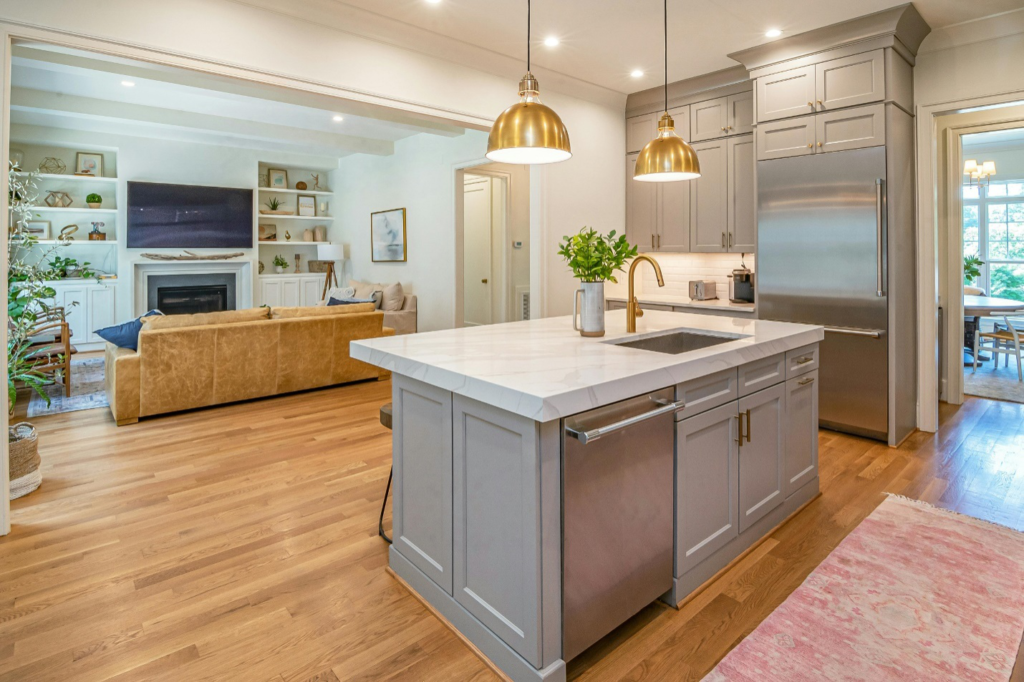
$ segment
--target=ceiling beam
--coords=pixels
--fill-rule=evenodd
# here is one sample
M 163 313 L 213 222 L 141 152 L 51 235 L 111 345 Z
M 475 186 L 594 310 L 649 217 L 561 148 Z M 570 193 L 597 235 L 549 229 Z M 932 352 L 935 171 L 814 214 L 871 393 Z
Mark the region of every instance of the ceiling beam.
M 132 121 L 157 126 L 214 132 L 229 138 L 255 139 L 268 141 L 283 140 L 306 147 L 317 147 L 327 150 L 337 150 L 339 154 L 360 153 L 375 155 L 390 155 L 395 151 L 393 142 L 318 131 L 280 125 L 164 108 L 110 101 L 22 88 L 11 88 L 11 111 L 57 112 L 66 115 L 90 119 Z
M 181 69 L 120 59 L 106 59 L 86 57 L 81 55 L 15 45 L 13 52 L 14 59 L 22 58 L 67 67 L 84 69 L 132 78 L 141 79 L 271 101 L 320 109 L 326 112 L 346 114 L 390 123 L 411 133 L 427 133 L 454 138 L 465 133 L 465 128 L 442 121 L 376 105 L 310 92 L 189 71 Z

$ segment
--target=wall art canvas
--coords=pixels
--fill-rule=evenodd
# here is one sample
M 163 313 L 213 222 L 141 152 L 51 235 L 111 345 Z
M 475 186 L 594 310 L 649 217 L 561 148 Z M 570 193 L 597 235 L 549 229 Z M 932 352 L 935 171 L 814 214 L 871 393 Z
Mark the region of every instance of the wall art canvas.
M 406 240 L 406 208 L 401 208 L 371 213 L 371 254 L 373 262 L 403 262 L 407 261 Z

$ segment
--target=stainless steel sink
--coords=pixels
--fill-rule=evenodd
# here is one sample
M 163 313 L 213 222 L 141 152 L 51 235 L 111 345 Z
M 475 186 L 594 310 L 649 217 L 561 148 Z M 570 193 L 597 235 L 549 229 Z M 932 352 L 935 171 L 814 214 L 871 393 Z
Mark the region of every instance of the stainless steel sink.
M 709 334 L 687 331 L 678 331 L 659 335 L 627 340 L 610 342 L 614 345 L 648 351 L 670 354 L 679 354 L 733 341 L 744 337 L 740 336 L 728 336 Z

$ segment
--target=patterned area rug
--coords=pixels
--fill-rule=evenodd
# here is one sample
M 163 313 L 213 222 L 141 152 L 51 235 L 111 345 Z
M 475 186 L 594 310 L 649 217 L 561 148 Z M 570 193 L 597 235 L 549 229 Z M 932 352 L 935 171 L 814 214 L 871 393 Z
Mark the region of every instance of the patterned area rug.
M 105 389 L 104 368 L 105 362 L 104 357 L 81 359 L 72 357 L 71 380 L 72 395 L 66 398 L 63 385 L 56 384 L 46 387 L 45 391 L 51 400 L 49 407 L 43 399 L 33 391 L 27 413 L 29 418 L 81 410 L 108 407 Z
M 908 499 L 892 496 L 885 500 L 826 559 L 795 592 L 717 665 L 704 682 L 745 681 L 965 680 L 1005 682 L 1011 674 L 1024 629 L 1024 534 Z
M 1018 380 L 1017 367 L 1017 362 L 1015 357 L 1000 356 L 999 368 L 993 368 L 992 361 L 980 363 L 977 372 L 973 372 L 971 367 L 964 367 L 964 390 L 965 394 L 995 399 L 1024 403 L 1024 384 Z M 1002 366 L 1008 359 L 1009 367 Z

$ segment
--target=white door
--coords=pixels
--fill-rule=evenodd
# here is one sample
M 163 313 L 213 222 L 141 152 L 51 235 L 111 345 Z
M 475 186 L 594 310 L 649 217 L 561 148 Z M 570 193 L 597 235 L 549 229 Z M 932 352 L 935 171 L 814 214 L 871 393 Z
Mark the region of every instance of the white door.
M 472 176 L 467 174 L 465 178 L 464 197 L 464 325 L 469 326 L 491 324 L 493 320 L 492 311 L 492 194 L 490 177 Z
M 316 306 L 321 300 L 321 296 L 323 292 L 323 280 L 304 277 L 302 280 L 302 306 Z
M 626 157 L 626 234 L 630 244 L 637 245 L 641 253 L 656 250 L 656 236 L 658 183 L 636 181 L 633 177 L 638 154 L 631 154 Z M 687 183 L 671 183 L 675 184 L 689 184 Z
M 750 253 L 756 250 L 756 214 L 754 144 L 753 135 L 744 135 L 728 139 L 728 219 L 729 231 L 728 244 L 730 252 Z
M 695 142 L 719 138 L 728 135 L 728 109 L 726 96 L 691 105 L 690 141 Z
M 828 61 L 816 65 L 816 80 L 817 110 L 824 111 L 880 101 L 884 99 L 884 51 L 879 49 L 873 51 Z
M 261 304 L 272 307 L 270 308 L 283 306 L 282 287 L 282 281 L 278 279 L 265 278 L 261 280 Z
M 757 102 L 757 123 L 814 113 L 815 109 L 815 65 L 810 65 L 760 77 L 756 80 Z
M 695 252 L 723 252 L 727 250 L 728 225 L 727 220 L 727 194 L 728 140 L 722 139 L 717 141 L 697 143 L 693 145 L 699 161 L 702 177 L 688 182 L 691 187 L 690 251 Z
M 92 343 L 102 343 L 103 339 L 95 334 L 95 330 L 113 326 L 115 322 L 115 291 L 112 287 L 101 286 L 97 288 L 89 289 L 87 293 L 88 303 L 86 312 L 87 326 L 87 338 L 80 340 Z
M 301 282 L 299 278 L 287 278 L 281 280 L 281 287 L 282 305 L 288 307 L 296 307 L 301 305 L 302 296 L 301 287 Z

